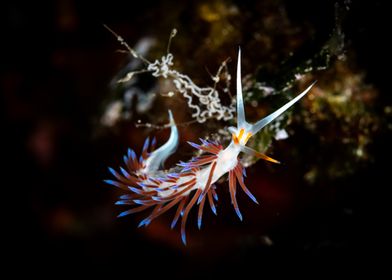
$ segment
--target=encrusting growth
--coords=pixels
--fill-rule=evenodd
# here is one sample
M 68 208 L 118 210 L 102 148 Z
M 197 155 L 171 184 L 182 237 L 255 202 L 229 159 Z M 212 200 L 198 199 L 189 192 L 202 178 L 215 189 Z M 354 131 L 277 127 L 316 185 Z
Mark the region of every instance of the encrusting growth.
M 118 215 L 121 217 L 151 208 L 152 213 L 139 223 L 139 227 L 149 225 L 151 221 L 172 208 L 177 207 L 171 226 L 174 227 L 181 217 L 181 228 L 182 242 L 186 244 L 185 228 L 189 213 L 194 206 L 198 206 L 198 227 L 201 227 L 204 207 L 207 199 L 213 213 L 216 214 L 215 202 L 218 198 L 215 184 L 222 176 L 229 175 L 229 188 L 231 200 L 237 215 L 242 221 L 242 216 L 236 199 L 237 185 L 256 203 L 258 203 L 256 199 L 245 185 L 244 177 L 246 177 L 245 168 L 240 164 L 239 156 L 241 152 L 275 163 L 280 162 L 246 146 L 247 141 L 309 92 L 314 83 L 310 85 L 307 89 L 283 106 L 269 115 L 253 124 L 246 122 L 243 101 L 241 79 L 241 53 L 239 50 L 237 69 L 237 127 L 229 127 L 233 139 L 226 148 L 216 141 L 200 139 L 200 144 L 188 142 L 194 148 L 202 151 L 202 155 L 194 158 L 187 162 L 181 162 L 169 170 L 163 170 L 162 166 L 164 162 L 176 149 L 178 145 L 178 131 L 171 110 L 169 114 L 171 133 L 169 139 L 165 144 L 155 150 L 156 141 L 146 139 L 139 159 L 133 150 L 129 149 L 124 158 L 125 168 L 120 167 L 120 173 L 109 167 L 109 170 L 117 180 L 105 180 L 105 182 L 120 188 L 126 193 L 120 197 L 116 204 L 133 206 Z

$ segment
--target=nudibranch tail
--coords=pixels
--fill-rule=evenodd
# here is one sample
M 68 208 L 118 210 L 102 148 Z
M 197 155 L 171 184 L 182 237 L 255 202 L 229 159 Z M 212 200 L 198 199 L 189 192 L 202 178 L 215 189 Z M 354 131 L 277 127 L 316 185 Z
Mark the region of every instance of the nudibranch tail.
M 122 212 L 117 217 L 121 217 L 151 209 L 151 213 L 139 223 L 139 227 L 148 226 L 152 221 L 172 208 L 177 208 L 170 227 L 174 228 L 180 219 L 181 239 L 186 245 L 186 225 L 190 212 L 194 206 L 198 207 L 197 216 L 197 226 L 201 229 L 205 202 L 209 204 L 212 212 L 216 215 L 216 203 L 218 199 L 215 183 L 228 173 L 229 181 L 229 189 L 231 202 L 238 217 L 242 221 L 242 217 L 237 200 L 237 185 L 253 201 L 258 204 L 257 200 L 245 185 L 246 172 L 240 161 L 239 155 L 241 152 L 275 163 L 280 162 L 246 146 L 247 141 L 265 126 L 283 113 L 306 94 L 314 84 L 310 85 L 305 91 L 271 114 L 254 124 L 250 124 L 246 121 L 243 101 L 241 79 L 241 53 L 239 49 L 237 69 L 237 127 L 228 128 L 232 134 L 232 142 L 225 148 L 216 141 L 200 139 L 200 144 L 187 142 L 202 154 L 186 162 L 179 162 L 174 168 L 163 170 L 163 164 L 168 157 L 176 151 L 179 140 L 178 130 L 171 111 L 169 109 L 170 130 L 170 136 L 166 143 L 155 150 L 156 140 L 147 138 L 144 144 L 139 159 L 133 149 L 128 149 L 127 153 L 123 158 L 125 167 L 120 167 L 120 173 L 109 167 L 110 172 L 116 180 L 104 180 L 108 184 L 113 185 L 123 190 L 126 194 L 120 196 L 117 205 L 131 206 L 132 208 Z
M 179 139 L 178 130 L 173 117 L 171 110 L 168 110 L 170 123 L 171 133 L 169 139 L 165 144 L 155 151 L 149 156 L 145 164 L 145 168 L 144 172 L 147 173 L 156 171 L 163 166 L 163 164 L 169 156 L 175 152 L 178 146 Z

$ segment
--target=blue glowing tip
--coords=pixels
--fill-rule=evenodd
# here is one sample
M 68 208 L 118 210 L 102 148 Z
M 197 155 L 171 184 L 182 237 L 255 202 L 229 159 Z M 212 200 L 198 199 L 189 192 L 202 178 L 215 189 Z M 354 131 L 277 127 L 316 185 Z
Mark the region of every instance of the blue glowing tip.
M 122 167 L 120 167 L 120 169 L 122 173 L 125 177 L 129 177 L 130 176 L 128 172 Z
M 105 183 L 118 187 L 120 187 L 119 183 L 113 180 L 104 180 Z
M 200 145 L 194 143 L 189 141 L 187 141 L 188 144 L 197 149 L 200 149 Z
M 172 230 L 175 226 L 178 220 L 178 218 L 176 219 L 174 219 L 171 224 L 171 228 Z
M 139 223 L 138 228 L 139 228 L 143 226 L 148 226 L 151 222 L 150 217 L 144 219 Z
M 130 199 L 133 197 L 131 195 L 127 194 L 123 195 L 122 196 L 121 194 L 120 199 L 126 200 L 124 199 Z
M 240 208 L 235 208 L 236 213 L 240 220 L 242 221 L 243 220 L 242 215 L 239 209 Z
M 136 183 L 141 187 L 143 188 L 147 187 L 145 186 L 147 185 L 141 182 Z
M 132 159 L 133 160 L 135 161 L 137 157 L 135 152 L 131 149 L 131 153 L 130 151 Z
M 202 142 L 202 144 L 206 146 L 210 144 L 208 141 L 201 138 L 198 139 Z
M 144 204 L 144 201 L 137 199 L 133 200 L 133 202 L 137 204 L 142 205 Z
M 202 217 L 200 217 L 202 216 L 198 217 L 198 225 L 199 231 L 201 229 L 202 221 Z
M 204 198 L 204 194 L 201 194 L 198 199 L 197 204 L 201 204 L 200 203 L 203 199 Z
M 181 237 L 182 237 L 182 241 L 184 245 L 188 245 L 186 243 L 186 233 L 184 232 L 182 232 Z
M 147 137 L 144 143 L 143 147 L 143 151 L 146 151 L 149 145 L 150 139 L 149 141 L 149 137 Z
M 131 213 L 130 212 L 129 210 L 126 211 L 122 212 L 117 216 L 118 218 L 123 217 Z
M 255 197 L 250 193 L 247 193 L 248 196 L 252 199 L 254 203 L 259 204 L 259 203 Z
M 182 169 L 181 172 L 182 173 L 184 173 L 189 171 L 193 168 L 191 167 L 186 167 Z
M 108 168 L 108 169 L 113 176 L 116 176 L 116 172 L 113 168 L 109 167 Z
M 171 178 L 177 179 L 181 176 L 177 173 L 170 173 L 166 175 Z
M 136 187 L 129 186 L 128 189 L 135 193 L 140 194 L 141 193 L 139 189 L 135 188 Z
M 211 205 L 211 208 L 214 214 L 217 215 L 217 211 L 215 206 L 213 205 Z

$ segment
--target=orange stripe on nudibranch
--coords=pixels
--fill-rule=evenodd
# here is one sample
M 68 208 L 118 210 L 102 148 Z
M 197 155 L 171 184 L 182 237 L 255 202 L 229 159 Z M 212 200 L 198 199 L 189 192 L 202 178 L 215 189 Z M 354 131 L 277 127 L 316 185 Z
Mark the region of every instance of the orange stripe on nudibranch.
M 244 128 L 241 128 L 238 136 L 238 140 L 240 141 L 244 133 Z
M 280 164 L 280 162 L 279 161 L 265 155 L 261 153 L 257 152 L 255 155 L 259 158 L 273 163 Z
M 200 195 L 201 195 L 202 191 L 201 189 L 198 189 L 190 201 L 185 209 L 181 223 L 181 234 L 183 243 L 186 244 L 185 228 L 187 219 L 190 211 L 196 202 Z
M 248 132 L 244 141 L 245 145 L 246 144 L 248 140 L 249 140 L 252 135 L 252 133 L 250 132 Z
M 236 135 L 234 134 L 232 134 L 232 137 L 235 144 L 239 144 L 239 141 Z
M 247 132 L 244 140 L 242 140 L 245 133 L 245 129 L 243 128 L 241 128 L 238 134 L 238 135 L 234 133 L 232 135 L 233 142 L 236 144 L 239 144 L 241 142 L 242 145 L 245 145 L 252 135 L 252 133 L 251 132 Z

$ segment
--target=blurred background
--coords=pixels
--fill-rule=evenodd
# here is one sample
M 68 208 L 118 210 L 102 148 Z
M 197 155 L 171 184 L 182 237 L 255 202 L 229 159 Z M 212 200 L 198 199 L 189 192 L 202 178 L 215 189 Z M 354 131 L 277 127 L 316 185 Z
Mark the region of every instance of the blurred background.
M 182 278 L 197 278 L 238 271 L 255 272 L 261 277 L 266 271 L 276 272 L 294 264 L 299 272 L 319 267 L 321 272 L 344 268 L 361 271 L 374 265 L 383 266 L 382 252 L 387 248 L 386 192 L 390 184 L 385 172 L 389 169 L 392 107 L 387 78 L 390 45 L 387 41 L 389 22 L 386 5 L 381 1 L 271 1 L 105 1 L 101 3 L 89 1 L 58 0 L 45 2 L 9 1 L 1 4 L 2 42 L 0 82 L 4 172 L 2 185 L 7 238 L 8 259 L 14 266 L 31 266 L 32 271 L 45 272 L 49 267 L 61 271 L 84 268 L 90 271 L 129 271 L 130 275 Z M 317 78 L 318 82 L 310 94 L 298 104 L 282 122 L 280 138 L 271 128 L 250 144 L 284 163 L 278 166 L 256 161 L 248 169 L 247 185 L 261 203 L 256 206 L 242 193 L 238 198 L 244 221 L 239 221 L 230 204 L 227 181 L 218 186 L 219 200 L 217 218 L 206 209 L 202 230 L 197 230 L 194 210 L 188 222 L 188 246 L 182 246 L 178 227 L 170 231 L 171 211 L 145 228 L 136 228 L 144 214 L 116 219 L 122 208 L 113 204 L 120 192 L 102 182 L 110 177 L 106 166 L 118 166 L 127 148 L 141 149 L 145 137 L 156 134 L 159 146 L 167 139 L 169 131 L 143 125 L 147 123 L 163 126 L 167 121 L 167 109 L 172 109 L 180 125 L 181 142 L 178 153 L 167 164 L 192 157 L 192 150 L 185 142 L 207 136 L 231 123 L 220 120 L 208 120 L 204 123 L 194 122 L 182 96 L 171 92 L 172 87 L 163 80 L 141 75 L 133 82 L 122 86 L 115 82 L 129 71 L 144 68 L 126 53 L 117 51 L 123 47 L 103 25 L 107 25 L 152 61 L 165 55 L 171 29 L 176 28 L 179 34 L 172 40 L 170 51 L 174 56 L 174 68 L 188 75 L 199 85 L 214 85 L 209 73 L 215 73 L 223 61 L 229 58 L 228 71 L 234 77 L 237 46 L 242 46 L 244 83 L 249 119 L 255 120 L 270 112 Z M 217 86 L 236 93 L 231 84 Z M 224 95 L 221 102 L 230 104 L 230 95 Z

